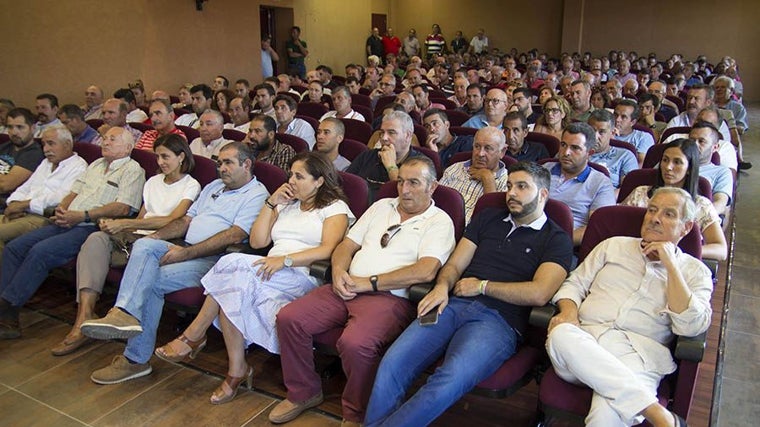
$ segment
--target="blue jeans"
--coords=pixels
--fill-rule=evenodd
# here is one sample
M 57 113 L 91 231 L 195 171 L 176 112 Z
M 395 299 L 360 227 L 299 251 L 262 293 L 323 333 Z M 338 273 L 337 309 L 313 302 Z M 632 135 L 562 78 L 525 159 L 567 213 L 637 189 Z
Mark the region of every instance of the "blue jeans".
M 115 306 L 123 309 L 140 321 L 143 332 L 139 335 L 128 340 L 124 355 L 131 360 L 138 363 L 147 363 L 154 351 L 157 328 L 162 314 L 165 294 L 187 288 L 200 286 L 200 280 L 213 266 L 220 257 L 217 255 L 194 259 L 178 263 L 159 266 L 159 261 L 172 244 L 166 241 L 146 238 L 135 241 L 120 287 Z
M 490 309 L 476 301 L 452 297 L 436 325 L 420 326 L 418 321 L 414 321 L 391 346 L 380 363 L 366 413 L 365 426 L 425 426 L 433 421 L 462 396 L 495 372 L 503 362 L 514 354 L 517 343 L 517 335 L 496 310 Z M 407 389 L 421 372 L 445 354 L 444 360 L 427 381 L 408 401 L 402 404 Z
M 0 277 L 0 296 L 14 306 L 19 307 L 24 305 L 32 296 L 47 277 L 51 269 L 64 265 L 76 257 L 82 245 L 90 234 L 98 230 L 94 225 L 87 225 L 65 228 L 54 225 L 48 225 L 19 236 L 6 245 L 3 253 Z

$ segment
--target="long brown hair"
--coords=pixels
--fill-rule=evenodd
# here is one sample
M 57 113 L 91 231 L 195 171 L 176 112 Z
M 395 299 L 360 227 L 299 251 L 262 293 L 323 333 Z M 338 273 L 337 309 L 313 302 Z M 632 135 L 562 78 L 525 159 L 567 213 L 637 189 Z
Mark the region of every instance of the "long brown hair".
M 321 209 L 331 204 L 338 199 L 347 202 L 347 198 L 342 188 L 342 180 L 338 172 L 331 161 L 323 154 L 318 152 L 308 151 L 300 153 L 293 157 L 289 164 L 289 169 L 297 161 L 303 162 L 306 170 L 315 180 L 321 177 L 324 179 L 323 185 L 319 187 L 315 196 L 313 209 Z

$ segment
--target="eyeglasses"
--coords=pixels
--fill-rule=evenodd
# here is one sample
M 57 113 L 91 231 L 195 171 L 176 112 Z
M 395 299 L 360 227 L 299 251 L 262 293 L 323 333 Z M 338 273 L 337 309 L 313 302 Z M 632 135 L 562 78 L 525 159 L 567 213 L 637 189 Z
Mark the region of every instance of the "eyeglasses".
M 401 224 L 397 224 L 389 227 L 386 231 L 381 238 L 380 243 L 381 247 L 383 248 L 387 247 L 391 239 L 399 232 L 401 228 Z
M 485 98 L 484 101 L 485 103 L 498 105 L 501 103 L 508 103 L 506 102 L 508 101 L 495 98 Z
M 545 108 L 544 110 L 546 114 L 558 114 L 562 111 L 558 108 Z

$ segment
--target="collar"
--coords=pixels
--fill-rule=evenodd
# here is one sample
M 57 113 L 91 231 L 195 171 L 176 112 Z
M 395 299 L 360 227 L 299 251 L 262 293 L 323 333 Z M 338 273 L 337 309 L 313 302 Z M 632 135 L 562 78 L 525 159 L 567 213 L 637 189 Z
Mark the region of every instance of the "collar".
M 579 182 L 584 183 L 588 178 L 591 172 L 591 167 L 587 164 L 586 168 L 577 176 L 573 178 L 575 180 Z M 551 169 L 551 174 L 557 176 L 562 176 L 561 171 L 561 165 L 558 161 Z
M 424 220 L 434 215 L 437 211 L 435 202 L 431 197 L 431 203 L 429 207 L 424 211 L 408 219 L 402 224 L 405 224 Z M 398 212 L 398 207 L 400 203 L 399 197 L 397 197 L 389 200 L 390 205 L 393 207 L 394 211 L 397 215 L 401 215 Z
M 512 218 L 510 213 L 506 218 L 503 219 L 504 222 L 508 222 L 512 224 L 512 230 L 510 231 L 510 235 L 515 229 L 523 227 L 530 228 L 537 231 L 540 231 L 547 221 L 547 217 L 545 213 L 542 213 L 537 219 L 528 224 L 521 225 L 517 225 Z
M 594 155 L 589 157 L 593 157 L 597 159 L 610 159 L 615 158 L 615 154 L 617 154 L 617 147 L 611 146 L 610 146 L 608 150 L 602 153 L 594 153 Z
M 117 159 L 109 163 L 103 158 L 101 158 L 106 166 L 107 170 L 110 171 L 116 170 L 123 166 L 128 162 L 133 159 L 129 156 L 123 158 Z
M 507 174 L 507 170 L 506 165 L 502 162 L 504 161 L 499 160 L 499 166 L 496 172 L 495 173 L 495 178 L 498 179 L 502 177 L 503 175 Z M 471 166 L 472 162 L 471 158 L 470 160 L 465 161 L 463 166 L 467 171 Z
M 208 148 L 214 148 L 220 144 L 224 141 L 224 137 L 223 136 L 219 138 L 213 140 L 207 145 L 201 140 L 202 145 Z

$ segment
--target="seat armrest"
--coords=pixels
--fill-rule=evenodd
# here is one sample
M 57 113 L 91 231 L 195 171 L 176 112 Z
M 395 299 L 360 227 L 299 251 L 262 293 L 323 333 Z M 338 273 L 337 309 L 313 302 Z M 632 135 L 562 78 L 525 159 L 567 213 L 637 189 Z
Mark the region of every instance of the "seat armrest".
M 555 306 L 550 304 L 545 304 L 547 305 L 532 308 L 529 317 L 529 323 L 530 325 L 544 329 L 548 329 L 548 326 L 551 318 L 556 314 L 557 310 Z
M 702 360 L 706 343 L 706 332 L 693 337 L 678 336 L 674 353 L 676 359 L 698 363 Z
M 413 304 L 417 304 L 431 291 L 435 284 L 431 282 L 427 283 L 412 285 L 409 289 L 409 299 Z
M 331 264 L 330 260 L 322 260 L 313 262 L 310 266 L 310 270 L 309 275 L 321 280 L 322 283 L 331 283 L 332 281 Z
M 716 282 L 719 265 L 719 263 L 717 260 L 709 259 L 704 259 L 703 257 L 702 262 L 707 266 L 711 273 L 713 281 Z
M 225 252 L 227 254 L 238 253 L 256 255 L 262 256 L 266 256 L 269 248 L 255 249 L 249 245 L 245 243 L 238 243 L 226 247 Z

